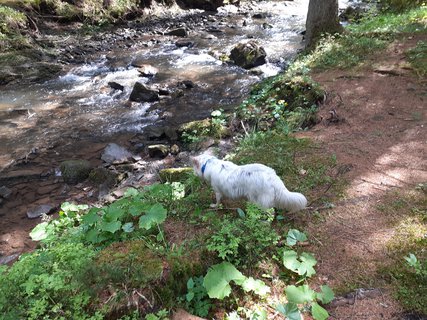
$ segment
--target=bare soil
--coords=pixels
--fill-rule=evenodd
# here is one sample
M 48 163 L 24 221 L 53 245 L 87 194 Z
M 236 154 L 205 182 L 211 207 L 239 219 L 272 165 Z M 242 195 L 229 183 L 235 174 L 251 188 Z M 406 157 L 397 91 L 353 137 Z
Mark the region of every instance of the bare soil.
M 316 240 L 313 249 L 319 262 L 318 269 L 319 282 L 343 289 L 376 287 L 378 293 L 364 299 L 356 298 L 354 304 L 345 304 L 328 310 L 334 319 L 402 319 L 402 308 L 393 297 L 392 290 L 383 279 L 379 269 L 394 262 L 388 251 L 387 244 L 396 232 L 396 217 L 390 216 L 390 212 L 384 212 L 378 209 L 391 201 L 390 193 L 402 194 L 414 189 L 418 184 L 427 182 L 427 126 L 426 81 L 416 76 L 407 64 L 404 52 L 415 46 L 418 41 L 427 39 L 424 35 L 404 38 L 391 44 L 387 51 L 372 58 L 361 68 L 350 70 L 332 70 L 313 75 L 315 79 L 327 90 L 327 97 L 319 112 L 321 122 L 310 131 L 299 134 L 319 142 L 326 152 L 336 155 L 338 163 L 349 171 L 343 176 L 349 181 L 342 200 L 336 203 L 334 208 L 322 213 L 325 222 L 309 222 L 308 231 Z

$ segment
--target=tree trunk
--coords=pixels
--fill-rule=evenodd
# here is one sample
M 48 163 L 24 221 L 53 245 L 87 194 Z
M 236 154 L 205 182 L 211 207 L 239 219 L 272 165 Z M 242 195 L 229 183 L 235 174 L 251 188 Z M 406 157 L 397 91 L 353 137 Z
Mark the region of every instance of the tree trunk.
M 323 33 L 334 33 L 342 31 L 342 28 L 339 22 L 338 15 L 338 0 L 310 0 L 309 5 L 306 23 L 306 48 L 311 49 L 315 44 L 319 37 Z

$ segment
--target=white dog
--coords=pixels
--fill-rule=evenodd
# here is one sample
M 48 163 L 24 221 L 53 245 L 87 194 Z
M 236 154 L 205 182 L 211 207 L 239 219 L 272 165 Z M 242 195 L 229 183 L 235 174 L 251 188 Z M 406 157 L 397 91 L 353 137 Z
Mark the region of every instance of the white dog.
M 203 154 L 199 156 L 191 158 L 195 174 L 209 182 L 216 194 L 216 207 L 220 204 L 222 198 L 236 199 L 243 198 L 258 205 L 263 208 L 271 208 L 286 209 L 293 212 L 306 208 L 307 200 L 303 194 L 289 191 L 273 169 L 261 164 L 251 164 L 239 166 L 229 161 L 220 160 L 215 157 L 210 155 Z

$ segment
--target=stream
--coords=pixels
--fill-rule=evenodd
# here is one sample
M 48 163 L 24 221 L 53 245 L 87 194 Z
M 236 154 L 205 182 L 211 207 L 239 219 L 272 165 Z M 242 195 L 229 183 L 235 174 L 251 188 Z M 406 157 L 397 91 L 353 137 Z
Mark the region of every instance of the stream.
M 111 47 L 110 51 L 101 53 L 91 61 L 70 67 L 68 73 L 43 83 L 3 89 L 0 99 L 0 170 L 34 150 L 77 139 L 105 137 L 122 133 L 142 133 L 147 125 L 166 123 L 171 126 L 208 116 L 216 108 L 227 109 L 240 103 L 247 95 L 251 85 L 265 77 L 277 74 L 302 46 L 301 42 L 308 2 L 299 0 L 290 2 L 258 2 L 247 11 L 240 10 L 234 6 L 221 7 L 216 14 L 206 14 L 193 10 L 198 19 L 187 18 L 182 25 L 190 30 L 187 38 L 157 34 L 146 34 L 137 28 L 119 28 L 114 34 L 130 39 L 131 47 L 123 49 Z M 258 68 L 256 72 L 238 67 L 230 63 L 222 62 L 221 57 L 228 55 L 232 47 L 241 41 L 255 39 L 267 52 L 268 63 Z M 168 96 L 155 103 L 128 103 L 129 96 L 136 81 L 163 88 L 175 88 L 183 81 L 191 81 L 193 88 L 180 93 L 180 97 Z M 141 62 L 159 69 L 153 78 L 141 77 L 134 62 Z M 124 87 L 123 91 L 113 89 L 109 85 L 112 81 Z M 108 38 L 108 34 L 99 37 Z
M 158 168 L 171 166 L 175 160 L 166 158 L 158 165 L 155 160 L 146 159 L 146 146 L 150 143 L 174 143 L 173 137 L 161 133 L 184 123 L 209 117 L 212 111 L 219 109 L 230 110 L 247 97 L 252 85 L 285 69 L 289 62 L 303 46 L 302 39 L 309 0 L 290 1 L 267 1 L 245 3 L 238 7 L 231 5 L 219 8 L 217 13 L 191 10 L 165 21 L 159 20 L 149 26 L 130 23 L 125 27 L 116 27 L 110 31 L 78 38 L 59 33 L 42 35 L 46 41 L 59 44 L 57 62 L 64 64 L 65 72 L 47 81 L 32 83 L 24 80 L 1 88 L 0 95 L 0 234 L 0 264 L 10 261 L 1 258 L 16 257 L 16 253 L 28 251 L 36 247 L 27 234 L 41 219 L 28 219 L 30 211 L 42 205 L 48 205 L 57 210 L 64 201 L 92 203 L 100 199 L 101 187 L 86 184 L 66 185 L 58 172 L 61 161 L 72 159 L 86 159 L 95 167 L 102 166 L 101 154 L 108 143 L 114 142 L 127 148 L 141 159 L 119 170 L 132 179 L 136 176 L 137 185 L 142 185 L 156 178 Z M 267 52 L 267 63 L 251 70 L 245 70 L 223 59 L 237 43 L 255 39 Z M 133 88 L 137 81 L 167 92 L 159 101 L 142 103 L 128 101 Z M 142 64 L 156 68 L 157 73 L 150 77 L 143 77 L 137 67 Z M 185 28 L 189 34 L 185 37 L 167 35 L 170 31 Z

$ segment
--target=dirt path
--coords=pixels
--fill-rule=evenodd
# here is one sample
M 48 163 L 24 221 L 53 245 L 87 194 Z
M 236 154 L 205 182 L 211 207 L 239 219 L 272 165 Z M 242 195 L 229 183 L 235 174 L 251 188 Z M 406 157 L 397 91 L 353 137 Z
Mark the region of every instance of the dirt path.
M 426 151 L 427 133 L 426 82 L 416 76 L 406 65 L 404 52 L 409 48 L 414 47 L 419 40 L 426 40 L 426 36 L 406 37 L 392 44 L 388 50 L 367 63 L 365 67 L 357 71 L 344 71 L 334 70 L 318 74 L 313 77 L 321 83 L 328 93 L 327 101 L 320 109 L 321 123 L 308 132 L 301 134 L 321 143 L 329 153 L 336 155 L 339 164 L 344 164 L 348 172 L 343 175 L 349 180 L 343 200 L 336 203 L 334 208 L 323 214 L 325 222 L 310 223 L 309 231 L 318 241 L 318 247 L 313 249 L 319 261 L 319 280 L 345 289 L 354 288 L 380 288 L 379 294 L 372 298 L 356 299 L 355 304 L 342 306 L 329 310 L 334 319 L 400 319 L 401 307 L 393 298 L 386 281 L 382 281 L 378 268 L 394 262 L 388 253 L 387 244 L 396 232 L 396 217 L 389 211 L 379 209 L 393 199 L 393 194 L 401 194 L 415 189 L 416 185 L 427 181 L 427 160 Z

